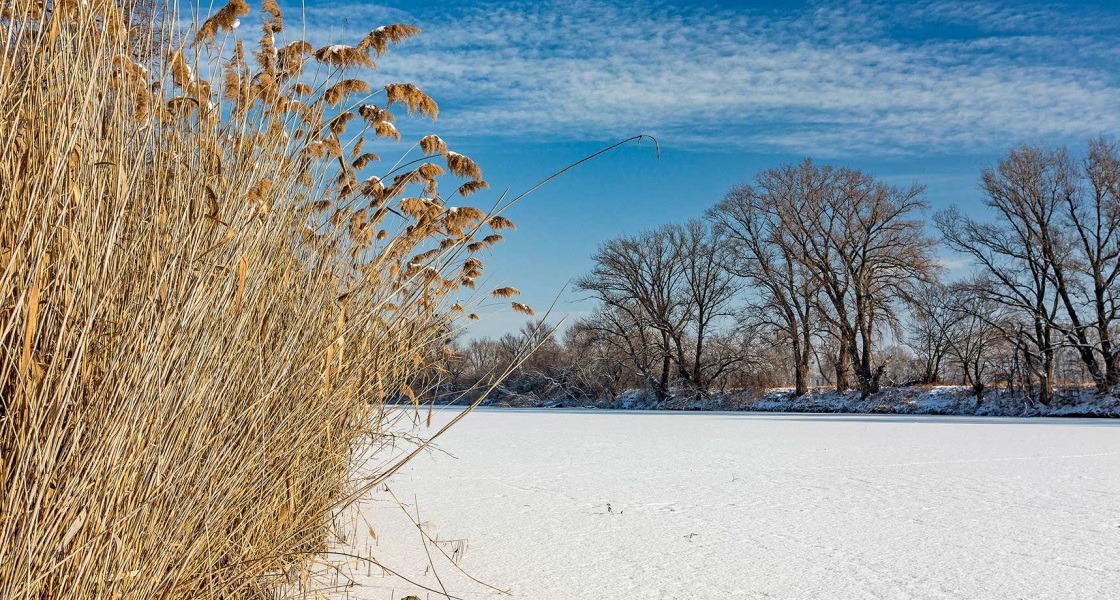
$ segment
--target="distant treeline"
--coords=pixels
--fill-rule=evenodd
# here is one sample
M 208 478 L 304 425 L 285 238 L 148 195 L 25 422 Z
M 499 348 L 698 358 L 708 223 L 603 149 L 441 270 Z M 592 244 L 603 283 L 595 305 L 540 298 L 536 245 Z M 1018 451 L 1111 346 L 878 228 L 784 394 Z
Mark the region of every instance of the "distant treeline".
M 1087 382 L 1103 391 L 1120 383 L 1117 331 L 1120 301 L 1120 156 L 1114 143 L 1098 138 L 1078 156 L 1063 148 L 1020 146 L 980 173 L 981 210 L 945 209 L 928 221 L 924 186 L 892 186 L 860 170 L 805 161 L 762 171 L 750 182 L 735 186 L 700 219 L 608 240 L 593 256 L 594 266 L 576 285 L 598 301 L 593 314 L 572 324 L 557 340 L 547 337 L 551 329 L 541 321 L 528 324 L 520 333 L 454 345 L 446 366 L 453 386 L 494 376 L 535 348 L 506 381 L 513 388 L 550 387 L 574 397 L 613 395 L 635 387 L 665 398 L 672 388 L 702 395 L 713 390 L 791 385 L 799 396 L 815 384 L 872 394 L 885 384 L 953 382 L 971 386 L 979 398 L 993 385 L 1009 386 L 1046 405 L 1057 382 Z M 960 264 L 967 275 L 950 281 L 940 255 L 966 257 Z

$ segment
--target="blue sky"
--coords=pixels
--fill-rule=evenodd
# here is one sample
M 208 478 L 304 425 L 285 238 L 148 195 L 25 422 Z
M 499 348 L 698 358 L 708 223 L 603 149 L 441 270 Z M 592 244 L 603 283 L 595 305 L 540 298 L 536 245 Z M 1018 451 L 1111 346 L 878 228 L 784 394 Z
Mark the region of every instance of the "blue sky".
M 638 133 L 656 135 L 662 146 L 659 160 L 649 144 L 623 148 L 557 180 L 512 208 L 509 215 L 519 227 L 485 262 L 489 277 L 521 288 L 524 301 L 542 310 L 560 293 L 555 315 L 577 317 L 593 307 L 563 286 L 589 269 L 589 255 L 607 238 L 701 215 L 735 183 L 747 181 L 760 169 L 805 157 L 858 167 L 899 184 L 925 183 L 933 210 L 956 203 L 967 209 L 976 203 L 979 169 L 1020 142 L 1082 146 L 1091 136 L 1120 134 L 1120 2 L 882 1 L 768 2 L 430 2 L 343 3 L 318 0 L 306 4 L 307 36 L 313 43 L 355 42 L 376 26 L 404 21 L 425 31 L 381 59 L 373 82 L 413 81 L 440 103 L 439 122 L 399 120 L 405 142 L 435 131 L 454 149 L 477 159 L 494 190 L 519 192 L 555 170 L 610 143 Z M 473 335 L 497 334 L 518 328 L 526 318 L 501 310 L 473 326 Z M 300 21 L 299 9 L 285 2 L 289 28 Z

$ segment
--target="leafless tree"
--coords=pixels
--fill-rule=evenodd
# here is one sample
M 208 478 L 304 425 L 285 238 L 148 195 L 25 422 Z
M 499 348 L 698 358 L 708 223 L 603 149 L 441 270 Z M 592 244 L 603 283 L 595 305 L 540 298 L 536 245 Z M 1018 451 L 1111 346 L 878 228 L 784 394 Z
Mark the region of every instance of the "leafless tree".
M 1055 269 L 1055 281 L 1070 326 L 1062 328 L 1069 342 L 1074 345 L 1086 367 L 1102 391 L 1120 383 L 1120 351 L 1114 338 L 1115 323 L 1120 316 L 1120 300 L 1117 279 L 1120 274 L 1120 158 L 1115 144 L 1099 139 L 1091 143 L 1079 175 L 1065 151 L 1055 151 L 1053 159 L 1066 177 L 1079 178 L 1075 185 L 1062 185 L 1062 228 L 1071 240 L 1071 260 Z
M 991 281 L 986 291 L 1000 303 L 1019 312 L 1026 322 L 1017 335 L 1024 360 L 1039 380 L 1039 401 L 1049 403 L 1057 350 L 1063 346 L 1075 349 L 1098 388 L 1104 390 L 1120 382 L 1120 364 L 1113 326 L 1120 314 L 1117 278 L 1120 274 L 1120 166 L 1115 145 L 1099 140 L 1092 143 L 1081 170 L 1066 150 L 1026 146 L 1013 150 L 994 167 L 985 168 L 981 179 L 985 205 L 995 213 L 995 220 L 985 221 L 967 217 L 954 207 L 937 215 L 936 222 L 948 246 L 971 257 Z
M 633 347 L 623 344 L 621 352 L 616 344 L 618 336 L 614 334 L 606 336 L 593 323 L 595 316 L 576 321 L 565 331 L 563 345 L 574 376 L 580 386 L 590 394 L 612 398 L 616 396 L 625 389 L 638 387 L 648 380 L 634 367 L 632 355 Z
M 885 184 L 859 171 L 844 169 L 839 174 L 837 186 L 824 200 L 823 217 L 816 222 L 819 243 L 833 245 L 832 255 L 818 252 L 819 260 L 816 265 L 835 315 L 850 309 L 850 319 L 835 319 L 841 334 L 848 339 L 847 346 L 856 362 L 856 373 L 863 396 L 878 391 L 885 363 L 873 364 L 875 338 L 884 326 L 897 331 L 899 327 L 898 312 L 901 302 L 911 299 L 916 286 L 932 277 L 938 268 L 932 258 L 933 241 L 924 234 L 924 224 L 916 214 L 925 207 L 923 200 L 924 188 L 918 185 L 902 188 Z M 836 277 L 836 271 L 846 272 L 845 278 Z M 843 285 L 833 285 L 839 279 Z
M 946 317 L 946 329 L 945 344 L 948 354 L 960 369 L 963 383 L 970 385 L 979 402 L 983 401 L 985 391 L 1004 355 L 1009 337 L 1016 329 L 1007 317 L 1005 309 L 985 291 L 986 280 L 974 280 L 944 288 L 946 293 L 940 296 Z
M 670 365 L 664 360 L 668 347 L 661 332 L 651 327 L 643 320 L 641 310 L 633 301 L 620 306 L 602 305 L 591 315 L 579 320 L 572 325 L 574 339 L 579 341 L 578 351 L 595 349 L 600 352 L 598 366 L 610 372 L 632 371 L 637 375 L 638 383 L 655 390 L 664 392 L 668 385 Z
M 697 392 L 707 393 L 711 383 L 744 358 L 741 352 L 712 352 L 709 343 L 718 333 L 719 324 L 728 322 L 734 315 L 734 301 L 743 284 L 730 272 L 731 258 L 729 247 L 722 235 L 703 221 L 692 220 L 683 225 L 672 227 L 672 242 L 679 252 L 684 274 L 684 289 L 687 294 L 689 316 L 687 329 L 692 343 L 686 345 L 680 337 L 675 338 L 679 362 L 690 365 L 684 374 Z M 684 349 L 690 345 L 691 356 L 684 356 Z
M 814 330 L 817 326 L 815 309 L 820 299 L 820 289 L 815 277 L 806 265 L 807 241 L 792 234 L 797 232 L 783 221 L 789 207 L 796 205 L 808 192 L 805 187 L 814 187 L 813 182 L 793 175 L 787 168 L 760 172 L 755 185 L 736 186 L 707 214 L 726 241 L 733 259 L 732 268 L 735 274 L 748 282 L 753 291 L 748 312 L 750 321 L 767 325 L 780 333 L 784 344 L 788 344 L 793 366 L 795 395 L 800 396 L 808 391 Z
M 487 382 L 500 373 L 515 359 L 515 355 L 509 352 L 509 346 L 497 340 L 484 338 L 472 340 L 466 343 L 460 352 L 463 358 L 460 383 L 470 385 L 476 382 Z
M 621 317 L 640 330 L 653 329 L 656 333 L 651 341 L 661 354 L 660 372 L 654 387 L 660 397 L 668 397 L 674 356 L 683 356 L 683 340 L 691 312 L 691 299 L 686 289 L 686 276 L 679 246 L 675 242 L 676 235 L 671 227 L 663 227 L 634 236 L 623 236 L 604 243 L 592 257 L 595 264 L 591 272 L 577 281 L 577 287 L 590 293 L 604 305 L 612 310 L 611 317 Z M 677 365 L 680 375 L 687 377 L 687 365 L 679 360 Z
M 670 225 L 634 236 L 624 236 L 604 243 L 593 257 L 595 264 L 593 271 L 576 282 L 579 289 L 590 292 L 604 307 L 583 326 L 614 337 L 613 344 L 632 357 L 634 367 L 648 377 L 655 391 L 662 397 L 668 396 L 671 380 L 678 379 L 700 393 L 706 393 L 712 382 L 741 359 L 707 352 L 707 344 L 722 322 L 728 322 L 733 313 L 731 307 L 740 285 L 728 270 L 729 258 L 728 250 L 721 237 L 704 222 L 696 220 L 680 225 Z M 659 359 L 659 365 L 649 364 L 651 355 Z
M 912 299 L 910 319 L 906 328 L 907 334 L 907 345 L 913 350 L 921 364 L 921 372 L 917 381 L 922 384 L 931 384 L 938 383 L 941 377 L 942 363 L 949 352 L 949 338 L 956 318 L 949 288 L 938 282 L 927 282 L 918 286 Z
M 874 343 L 884 327 L 897 329 L 899 304 L 911 296 L 916 285 L 929 278 L 936 268 L 931 256 L 933 241 L 923 234 L 923 224 L 916 216 L 924 207 L 922 186 L 898 189 L 857 170 L 820 166 L 807 159 L 796 165 L 787 165 L 759 174 L 759 191 L 737 189 L 723 210 L 726 224 L 740 229 L 739 241 L 750 238 L 770 240 L 756 252 L 745 246 L 746 252 L 758 262 L 750 268 L 772 282 L 763 286 L 769 300 L 792 305 L 794 297 L 803 298 L 796 285 L 802 274 L 796 267 L 781 269 L 786 256 L 811 275 L 811 279 L 821 295 L 817 313 L 828 323 L 837 343 L 833 366 L 838 390 L 849 388 L 849 375 L 853 366 L 863 395 L 878 391 L 885 364 L 875 364 Z M 795 337 L 805 346 L 807 313 L 803 310 L 784 321 L 797 325 Z M 777 264 L 777 269 L 762 266 Z

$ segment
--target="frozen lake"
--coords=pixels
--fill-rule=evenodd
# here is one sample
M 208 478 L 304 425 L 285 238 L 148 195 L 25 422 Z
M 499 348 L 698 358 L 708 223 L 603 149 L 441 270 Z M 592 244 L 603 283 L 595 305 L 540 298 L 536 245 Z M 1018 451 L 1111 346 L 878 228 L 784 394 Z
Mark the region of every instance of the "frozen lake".
M 1120 421 L 954 417 L 512 410 L 475 411 L 440 440 L 441 451 L 420 457 L 391 480 L 389 488 L 466 574 L 429 546 L 435 577 L 418 530 L 383 491 L 361 506 L 377 537 L 373 540 L 362 524 L 355 546 L 411 580 L 462 599 L 505 597 L 465 575 L 531 600 L 595 600 L 767 598 L 784 599 L 1089 599 L 1120 598 Z M 444 597 L 374 570 L 356 569 L 349 597 L 394 600 L 411 593 L 423 599 Z

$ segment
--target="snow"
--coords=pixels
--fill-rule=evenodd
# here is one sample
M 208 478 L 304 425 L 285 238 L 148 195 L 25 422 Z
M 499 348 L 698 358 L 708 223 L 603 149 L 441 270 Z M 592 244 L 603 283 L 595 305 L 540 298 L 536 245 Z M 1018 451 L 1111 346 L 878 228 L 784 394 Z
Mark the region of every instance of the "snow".
M 793 388 L 775 388 L 761 392 L 749 390 L 714 393 L 706 396 L 697 396 L 678 389 L 671 398 L 661 399 L 645 390 L 627 390 L 612 398 L 593 398 L 573 397 L 564 387 L 542 382 L 521 390 L 500 386 L 482 401 L 485 406 L 550 408 L 571 407 L 634 410 L 680 410 L 701 411 L 724 410 L 768 412 L 929 414 L 938 415 L 1111 417 L 1120 417 L 1120 390 L 1098 395 L 1092 387 L 1065 387 L 1056 389 L 1051 405 L 1041 405 L 1019 390 L 1011 391 L 1004 387 L 994 387 L 986 391 L 983 402 L 978 402 L 970 386 L 908 386 L 888 387 L 864 399 L 858 391 L 839 393 L 832 389 L 818 388 L 799 398 L 793 395 Z M 447 401 L 460 400 L 456 393 L 442 399 Z
M 1097 395 L 1092 388 L 1066 388 L 1058 390 L 1054 401 L 1048 406 L 1029 400 L 1020 393 L 1013 393 L 1003 388 L 989 389 L 981 403 L 977 400 L 970 388 L 962 386 L 891 387 L 865 398 L 855 391 L 840 393 L 833 390 L 818 390 L 801 397 L 793 397 L 791 390 L 772 390 L 754 400 L 744 404 L 744 409 L 764 412 L 873 413 L 947 415 L 1018 416 L 1030 417 L 1052 416 L 1120 417 L 1120 399 L 1115 394 Z
M 603 599 L 963 599 L 1120 598 L 1120 421 L 1104 419 L 728 413 L 479 409 L 438 440 L 439 451 L 424 454 L 391 478 L 388 489 L 467 574 L 521 598 L 537 600 Z M 430 565 L 417 527 L 382 488 L 359 505 L 377 537 L 372 538 L 365 524 L 353 526 L 348 550 L 374 559 L 419 584 L 467 600 L 504 596 L 470 579 L 430 546 Z M 345 597 L 360 599 L 443 598 L 366 565 L 349 567 L 354 585 L 338 575 Z M 454 409 L 444 409 L 419 433 L 426 437 L 451 417 Z

